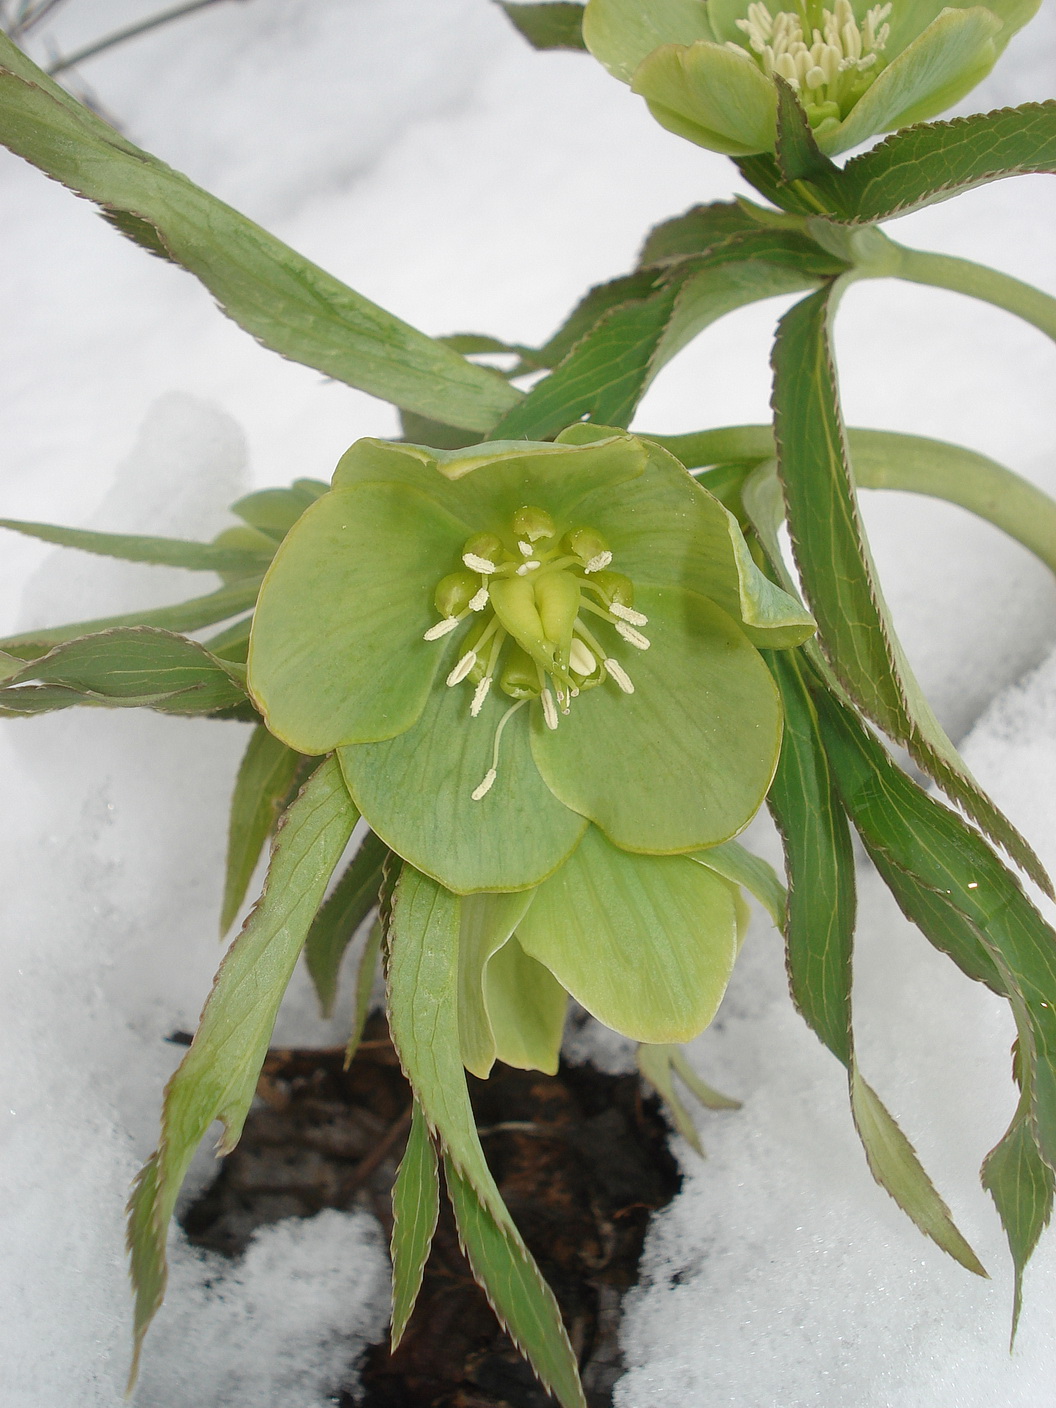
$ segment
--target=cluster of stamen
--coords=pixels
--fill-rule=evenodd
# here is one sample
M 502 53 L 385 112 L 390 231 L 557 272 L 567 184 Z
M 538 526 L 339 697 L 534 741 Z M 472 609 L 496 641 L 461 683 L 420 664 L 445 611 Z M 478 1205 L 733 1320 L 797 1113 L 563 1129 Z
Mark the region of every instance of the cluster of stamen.
M 763 0 L 754 0 L 748 7 L 747 18 L 736 21 L 757 61 L 768 76 L 780 75 L 799 93 L 813 127 L 829 117 L 841 121 L 877 75 L 891 28 L 885 21 L 892 10 L 891 3 L 871 7 L 860 24 L 848 0 L 836 0 L 832 10 L 820 8 L 816 0 L 800 0 L 798 11 L 781 11 L 773 16 Z M 726 46 L 740 53 L 746 52 L 741 44 L 731 42 Z
M 555 731 L 579 694 L 610 680 L 626 695 L 635 691 L 627 671 L 597 637 L 585 617 L 607 622 L 626 643 L 644 651 L 651 644 L 641 631 L 648 617 L 633 608 L 633 586 L 628 578 L 609 570 L 613 555 L 598 533 L 584 526 L 559 534 L 548 511 L 529 505 L 515 511 L 506 540 L 494 533 L 476 533 L 463 545 L 461 569 L 445 576 L 437 585 L 433 601 L 441 619 L 423 634 L 426 641 L 438 641 L 472 619 L 460 656 L 445 681 L 452 688 L 467 680 L 475 686 L 468 712 L 478 717 L 494 685 L 514 701 L 496 726 L 491 767 L 471 797 L 481 801 L 496 780 L 501 735 L 510 717 L 525 705 L 537 699 L 546 727 Z

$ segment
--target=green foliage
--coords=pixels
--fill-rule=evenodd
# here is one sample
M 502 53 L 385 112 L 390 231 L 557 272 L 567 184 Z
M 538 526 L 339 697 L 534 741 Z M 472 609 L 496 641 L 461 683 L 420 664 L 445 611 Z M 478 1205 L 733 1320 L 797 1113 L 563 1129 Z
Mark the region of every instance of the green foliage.
M 498 0 L 500 6 L 514 25 L 533 47 L 540 50 L 564 49 L 573 50 L 586 50 L 582 32 L 583 3 L 564 3 L 560 0 L 545 0 L 541 3 L 526 3 L 522 0 L 513 0 L 512 4 L 504 0 Z

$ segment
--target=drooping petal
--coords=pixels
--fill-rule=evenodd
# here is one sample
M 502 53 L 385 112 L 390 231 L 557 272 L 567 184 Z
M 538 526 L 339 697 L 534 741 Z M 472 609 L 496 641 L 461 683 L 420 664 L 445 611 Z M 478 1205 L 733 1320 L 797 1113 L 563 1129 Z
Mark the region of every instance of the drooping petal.
M 605 1024 L 642 1042 L 682 1042 L 700 1033 L 712 1019 L 728 983 L 739 944 L 733 886 L 714 873 L 684 857 L 650 857 L 618 851 L 592 826 L 572 858 L 539 889 L 517 932 L 522 948 L 547 968 L 583 1006 Z
M 489 1011 L 485 987 L 485 974 L 493 957 L 507 942 L 532 901 L 534 892 L 530 890 L 512 893 L 488 893 L 465 896 L 461 905 L 458 962 L 458 1031 L 463 1064 L 474 1075 L 486 1079 L 496 1058 L 496 1040 Z
M 548 969 L 525 952 L 515 935 L 496 952 L 485 969 L 485 998 L 489 1020 L 494 1035 L 496 1059 L 519 1069 L 536 1069 L 548 1074 L 557 1073 L 569 994 Z
M 830 156 L 850 149 L 871 136 L 936 116 L 968 93 L 993 68 L 998 52 L 994 42 L 1001 23 L 987 8 L 945 9 L 908 47 L 894 57 L 838 126 L 816 133 L 819 144 Z
M 340 744 L 393 737 L 409 727 L 421 713 L 438 665 L 438 652 L 421 647 L 423 634 L 434 622 L 433 591 L 448 562 L 457 562 L 467 525 L 414 489 L 398 483 L 373 483 L 326 494 L 309 509 L 288 534 L 264 580 L 255 614 L 248 663 L 249 688 L 272 733 L 301 753 L 322 754 Z
M 709 40 L 714 37 L 708 22 L 706 7 L 700 0 L 652 0 L 646 5 L 640 0 L 589 0 L 583 18 L 583 33 L 588 49 L 615 77 L 629 83 L 638 64 L 657 47 L 669 43 L 688 44 L 698 40 Z
M 493 688 L 476 718 L 469 717 L 470 692 L 464 685 L 448 689 L 441 682 L 433 689 L 417 722 L 400 736 L 387 741 L 340 748 L 339 757 L 349 789 L 375 833 L 413 865 L 457 893 L 515 890 L 533 886 L 557 868 L 578 843 L 587 823 L 555 797 L 539 775 L 529 747 L 526 705 L 503 732 L 495 784 L 479 802 L 471 797 L 492 766 L 494 734 L 510 701 Z M 457 659 L 458 644 L 444 654 L 444 671 Z
M 619 847 L 656 854 L 688 851 L 729 839 L 743 828 L 761 805 L 776 767 L 781 735 L 781 708 L 768 669 L 735 623 L 711 601 L 681 589 L 648 587 L 637 593 L 636 604 L 647 616 L 651 648 L 641 652 L 622 646 L 615 652 L 635 686 L 634 694 L 622 694 L 610 680 L 574 702 L 570 712 L 552 732 L 534 719 L 530 745 L 539 770 L 557 799 L 597 824 Z M 353 794 L 370 820 L 366 806 L 353 787 Z
M 774 149 L 776 130 L 776 87 L 746 52 L 736 52 L 718 44 L 700 41 L 689 45 L 665 44 L 648 55 L 635 70 L 631 89 L 645 98 L 653 117 L 666 129 L 704 147 L 736 158 Z

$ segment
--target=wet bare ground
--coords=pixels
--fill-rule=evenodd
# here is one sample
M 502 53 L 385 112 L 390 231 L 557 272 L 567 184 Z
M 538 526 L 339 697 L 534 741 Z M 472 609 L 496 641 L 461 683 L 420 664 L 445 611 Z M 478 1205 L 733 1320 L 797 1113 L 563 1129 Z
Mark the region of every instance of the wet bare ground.
M 636 1076 L 613 1076 L 565 1063 L 554 1077 L 499 1066 L 486 1083 L 469 1078 L 480 1134 L 503 1196 L 557 1297 L 580 1362 L 590 1408 L 606 1408 L 621 1367 L 617 1341 L 620 1298 L 634 1282 L 649 1214 L 669 1202 L 681 1182 L 656 1102 L 643 1096 Z M 217 1179 L 186 1212 L 182 1222 L 191 1241 L 233 1257 L 241 1254 L 256 1227 L 290 1216 L 310 1217 L 323 1208 L 368 1207 L 391 1232 L 390 1192 L 410 1124 L 410 1094 L 381 1018 L 374 1017 L 350 1069 L 343 1070 L 343 1049 L 270 1051 L 240 1144 L 224 1162 Z M 544 1408 L 552 1403 L 496 1322 L 460 1251 L 452 1218 L 444 1209 L 415 1314 L 395 1356 L 384 1343 L 370 1347 L 334 1395 L 339 1408 Z

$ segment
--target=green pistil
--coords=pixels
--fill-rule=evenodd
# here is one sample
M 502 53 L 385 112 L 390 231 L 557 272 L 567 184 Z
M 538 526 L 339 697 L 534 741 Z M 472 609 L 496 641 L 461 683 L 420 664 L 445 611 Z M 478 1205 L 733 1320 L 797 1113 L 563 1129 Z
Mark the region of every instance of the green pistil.
M 506 534 L 476 533 L 463 546 L 461 567 L 439 580 L 433 600 L 441 619 L 424 634 L 427 641 L 441 640 L 473 616 L 476 621 L 445 681 L 450 688 L 468 680 L 474 687 L 470 708 L 471 718 L 479 716 L 496 678 L 502 691 L 517 701 L 503 716 L 495 732 L 492 767 L 472 796 L 478 801 L 488 794 L 497 773 L 500 738 L 508 720 L 525 702 L 538 701 L 545 727 L 554 731 L 580 692 L 611 680 L 624 693 L 633 693 L 633 685 L 624 668 L 585 625 L 582 612 L 606 621 L 624 641 L 642 650 L 650 645 L 637 627 L 646 625 L 646 617 L 633 609 L 633 586 L 628 578 L 608 569 L 613 557 L 601 535 L 589 527 L 574 527 L 560 536 L 548 511 L 529 505 L 516 511 Z

